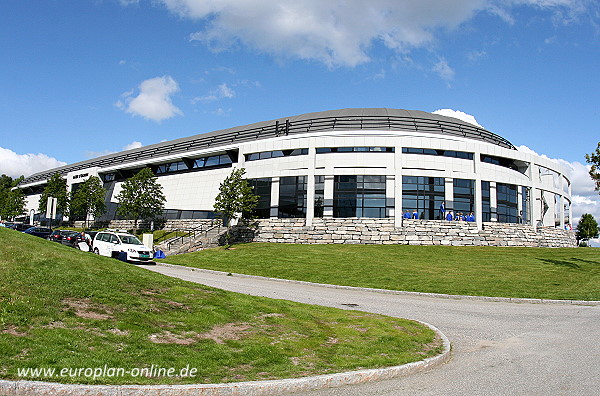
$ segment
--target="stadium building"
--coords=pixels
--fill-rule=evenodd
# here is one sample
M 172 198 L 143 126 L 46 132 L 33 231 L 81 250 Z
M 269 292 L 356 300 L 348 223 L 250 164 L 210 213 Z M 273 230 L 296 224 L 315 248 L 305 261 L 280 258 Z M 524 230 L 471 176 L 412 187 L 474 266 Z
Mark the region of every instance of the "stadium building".
M 101 177 L 107 190 L 108 212 L 102 220 L 116 219 L 116 197 L 122 182 L 144 167 L 149 167 L 158 178 L 167 199 L 164 219 L 214 219 L 213 205 L 220 184 L 233 168 L 245 168 L 247 177 L 260 199 L 256 214 L 263 219 L 292 218 L 306 228 L 326 219 L 379 219 L 400 229 L 404 223 L 403 214 L 416 212 L 420 220 L 439 220 L 444 216 L 439 209 L 443 201 L 446 211 L 474 215 L 474 224 L 479 231 L 488 223 L 508 223 L 528 225 L 533 228 L 550 227 L 563 230 L 571 225 L 571 184 L 562 166 L 546 158 L 518 150 L 503 137 L 458 119 L 419 111 L 379 108 L 359 108 L 327 111 L 300 115 L 202 134 L 108 155 L 34 174 L 20 184 L 28 197 L 28 209 L 37 210 L 40 193 L 48 179 L 57 172 L 66 178 L 70 190 L 91 176 Z

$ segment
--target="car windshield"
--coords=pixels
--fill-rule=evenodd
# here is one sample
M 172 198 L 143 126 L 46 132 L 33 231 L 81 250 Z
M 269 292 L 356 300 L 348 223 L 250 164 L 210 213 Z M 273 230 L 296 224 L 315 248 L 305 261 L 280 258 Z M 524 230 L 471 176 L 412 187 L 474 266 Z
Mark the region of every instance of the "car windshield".
M 142 245 L 142 243 L 137 237 L 130 235 L 119 235 L 119 237 L 121 240 L 123 244 Z

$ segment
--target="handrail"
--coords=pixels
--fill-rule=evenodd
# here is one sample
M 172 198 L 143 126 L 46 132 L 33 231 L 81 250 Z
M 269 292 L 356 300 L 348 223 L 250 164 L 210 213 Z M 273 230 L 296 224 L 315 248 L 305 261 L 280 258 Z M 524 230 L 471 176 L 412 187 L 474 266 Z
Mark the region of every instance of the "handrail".
M 167 242 L 167 249 L 170 250 L 171 246 L 175 244 L 181 240 L 180 246 L 184 244 L 184 238 L 195 238 L 197 234 L 205 233 L 205 235 L 210 231 L 217 227 L 221 227 L 221 223 L 220 219 L 214 219 L 208 224 L 202 223 L 198 226 L 194 228 L 185 230 L 175 230 L 178 231 L 183 231 L 188 233 L 178 237 L 176 237 L 171 240 Z M 203 228 L 206 226 L 206 229 Z

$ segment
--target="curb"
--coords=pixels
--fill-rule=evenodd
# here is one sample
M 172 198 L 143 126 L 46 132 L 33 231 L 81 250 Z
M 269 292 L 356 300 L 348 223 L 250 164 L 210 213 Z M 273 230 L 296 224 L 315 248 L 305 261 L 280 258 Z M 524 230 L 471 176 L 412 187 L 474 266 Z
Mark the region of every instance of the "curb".
M 374 292 L 384 294 L 390 294 L 427 297 L 462 300 L 471 300 L 493 302 L 524 303 L 533 304 L 579 305 L 600 306 L 600 301 L 576 300 L 563 300 L 547 299 L 525 298 L 503 297 L 474 296 L 466 295 L 456 295 L 436 293 L 415 292 L 350 286 L 327 284 L 304 281 L 275 278 L 254 275 L 231 273 L 220 271 L 197 268 L 158 262 L 153 262 L 157 265 L 166 267 L 181 268 L 191 271 L 203 272 L 220 275 L 225 275 L 246 278 L 251 278 L 282 282 L 310 285 L 331 288 Z
M 437 328 L 427 323 L 414 320 L 433 330 L 443 342 L 443 353 L 420 361 L 379 369 L 370 369 L 289 379 L 218 384 L 160 385 L 96 385 L 64 384 L 48 382 L 20 380 L 16 381 L 0 380 L 0 395 L 13 396 L 20 395 L 48 395 L 73 396 L 77 395 L 94 396 L 177 396 L 220 396 L 224 395 L 233 396 L 248 396 L 271 395 L 352 385 L 381 380 L 403 377 L 442 365 L 451 359 L 451 345 L 447 337 Z

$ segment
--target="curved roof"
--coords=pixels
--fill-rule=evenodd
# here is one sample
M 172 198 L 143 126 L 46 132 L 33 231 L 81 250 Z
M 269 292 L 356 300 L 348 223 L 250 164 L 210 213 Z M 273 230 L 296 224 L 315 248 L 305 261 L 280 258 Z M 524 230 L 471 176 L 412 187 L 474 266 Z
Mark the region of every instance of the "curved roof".
M 516 149 L 511 143 L 502 137 L 477 126 L 455 118 L 420 111 L 382 108 L 351 108 L 310 113 L 236 127 L 155 144 L 135 149 L 112 154 L 37 173 L 24 179 L 19 185 L 25 185 L 45 180 L 55 173 L 64 174 L 82 169 L 122 164 L 147 159 L 158 158 L 167 155 L 227 145 L 238 142 L 245 142 L 295 134 L 320 132 L 330 130 L 390 130 L 418 132 L 462 137 L 486 142 L 510 149 Z

